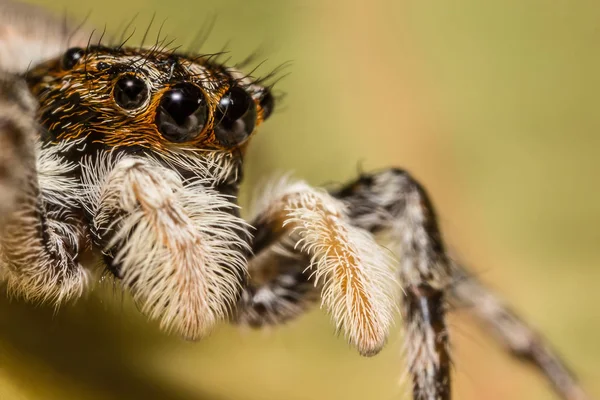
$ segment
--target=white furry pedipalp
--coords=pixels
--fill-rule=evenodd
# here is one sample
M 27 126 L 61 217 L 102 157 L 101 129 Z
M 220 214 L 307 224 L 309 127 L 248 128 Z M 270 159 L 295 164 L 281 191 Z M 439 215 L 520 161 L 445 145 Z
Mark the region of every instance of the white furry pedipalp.
M 133 296 L 148 317 L 160 320 L 161 328 L 175 331 L 188 339 L 197 339 L 203 336 L 219 321 L 225 318 L 234 304 L 241 289 L 240 277 L 246 273 L 246 261 L 243 254 L 248 245 L 242 236 L 247 235 L 245 221 L 225 211 L 235 206 L 216 191 L 204 187 L 200 181 L 185 185 L 178 174 L 150 160 L 131 158 L 112 160 L 109 155 L 95 165 L 86 164 L 83 175 L 88 191 L 88 199 L 93 216 L 93 224 L 100 236 L 108 235 L 105 251 L 112 253 L 123 283 L 130 288 Z
M 311 187 L 303 182 L 290 182 L 284 178 L 270 186 L 262 199 L 257 202 L 257 219 L 291 227 L 291 235 L 298 235 L 299 239 L 296 246 L 311 256 L 311 267 L 316 279 L 316 284 L 323 284 L 322 301 L 331 315 L 338 330 L 343 331 L 352 345 L 356 346 L 362 355 L 374 355 L 382 348 L 386 341 L 396 308 L 399 287 L 394 270 L 394 259 L 390 252 L 376 243 L 373 237 L 369 232 L 353 226 L 349 223 L 343 203 L 333 198 L 325 192 Z

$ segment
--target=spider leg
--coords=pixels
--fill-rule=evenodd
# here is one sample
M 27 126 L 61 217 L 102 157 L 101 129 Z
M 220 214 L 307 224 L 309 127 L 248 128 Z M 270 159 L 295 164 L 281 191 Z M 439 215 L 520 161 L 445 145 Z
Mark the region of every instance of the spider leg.
M 450 290 L 449 301 L 452 307 L 459 309 L 466 309 L 478 318 L 482 324 L 509 353 L 518 359 L 529 363 L 539 370 L 549 381 L 558 395 L 565 400 L 591 400 L 589 396 L 579 384 L 576 377 L 554 350 L 543 338 L 543 337 L 507 306 L 505 302 L 468 272 L 461 265 L 453 265 L 455 283 Z
M 239 296 L 246 270 L 244 255 L 247 251 L 246 223 L 236 215 L 237 210 L 228 198 L 205 186 L 203 180 L 187 181 L 178 173 L 151 159 L 120 156 L 108 152 L 82 160 L 82 178 L 86 193 L 87 213 L 91 215 L 93 235 L 97 246 L 103 250 L 108 268 L 129 288 L 135 301 L 149 318 L 159 320 L 162 328 L 193 340 L 205 336 L 215 324 L 229 314 Z
M 446 329 L 443 323 L 444 302 L 450 303 L 450 309 L 465 308 L 472 312 L 491 332 L 498 342 L 517 358 L 529 362 L 544 375 L 564 400 L 590 400 L 575 376 L 547 342 L 495 294 L 459 265 L 449 260 L 444 251 L 431 205 L 424 191 L 404 170 L 390 169 L 361 177 L 330 194 L 344 202 L 348 208 L 347 216 L 354 225 L 373 233 L 399 248 L 404 263 L 400 270 L 404 287 L 404 312 L 407 323 L 406 343 L 415 390 L 415 399 L 449 398 L 449 360 Z M 298 273 L 311 262 L 293 246 L 294 240 L 279 224 L 259 213 L 252 223 L 256 229 L 252 249 L 257 258 L 250 259 L 250 275 L 256 274 L 269 279 L 256 279 L 245 293 L 238 307 L 238 315 L 242 315 L 253 326 L 283 322 L 301 314 L 315 300 L 314 291 L 305 290 L 313 283 L 308 273 Z M 411 272 L 418 261 L 418 248 L 425 254 L 421 254 L 438 272 L 432 274 L 434 286 L 444 286 L 435 295 L 419 286 L 411 286 Z M 300 303 L 302 307 L 290 307 L 287 295 L 290 291 Z M 267 190 L 262 203 L 275 202 L 277 197 Z M 278 285 L 278 278 L 293 270 L 293 278 L 283 278 L 287 285 Z M 269 296 L 253 296 L 263 290 L 269 291 Z M 433 391 L 434 395 L 428 395 L 428 386 Z
M 303 253 L 295 252 L 291 243 L 278 243 L 259 250 L 256 239 L 253 243 L 253 252 L 255 256 L 249 259 L 248 268 L 249 276 L 233 316 L 233 322 L 257 328 L 265 326 L 281 324 L 297 317 L 314 305 L 319 298 L 319 289 L 306 269 L 310 262 L 310 258 Z M 266 227 L 264 227 L 256 232 L 263 232 Z
M 5 216 L 16 209 L 19 189 L 23 182 L 27 181 L 27 171 L 35 168 L 35 157 L 30 150 L 33 145 L 35 134 L 35 128 L 33 121 L 36 105 L 34 100 L 27 95 L 28 89 L 17 77 L 6 73 L 0 73 L 0 164 L 2 168 L 2 179 L 0 183 L 0 215 Z
M 249 276 L 233 316 L 232 322 L 257 328 L 265 326 L 281 324 L 298 317 L 314 305 L 319 298 L 319 288 L 313 276 L 306 270 L 311 263 L 310 258 L 307 254 L 296 250 L 294 240 L 282 227 L 274 226 L 274 222 L 260 214 L 255 216 L 250 224 L 254 229 L 251 244 L 251 251 L 248 257 L 248 268 Z M 272 191 L 271 187 L 264 195 L 262 208 L 264 208 Z
M 346 203 L 353 224 L 374 234 L 387 243 L 400 257 L 399 277 L 403 287 L 402 308 L 406 330 L 404 339 L 409 371 L 413 382 L 413 395 L 415 400 L 438 400 L 451 398 L 450 361 L 448 330 L 445 320 L 446 308 L 446 292 L 451 283 L 451 264 L 441 237 L 433 207 L 423 187 L 403 170 L 389 169 L 374 175 L 366 175 L 331 193 Z
M 333 194 L 341 200 L 301 182 L 280 181 L 267 188 L 258 203 L 252 224 L 256 229 L 252 248 L 256 257 L 251 262 L 250 274 L 264 275 L 263 270 L 270 271 L 270 279 L 251 288 L 245 300 L 238 305 L 238 314 L 260 316 L 266 307 L 271 315 L 284 315 L 283 320 L 297 316 L 309 306 L 312 293 L 298 289 L 314 282 L 321 291 L 322 302 L 330 312 L 338 329 L 343 330 L 351 343 L 364 355 L 371 355 L 379 351 L 385 342 L 400 288 L 397 284 L 397 262 L 389 250 L 378 245 L 371 233 L 387 224 L 396 229 L 404 262 L 400 269 L 400 279 L 404 286 L 404 311 L 407 327 L 406 344 L 416 400 L 431 400 L 450 399 L 450 362 L 445 317 L 445 290 L 450 281 L 449 261 L 445 254 L 432 210 L 425 193 L 409 176 L 390 171 L 381 184 L 388 190 L 391 183 L 395 190 L 382 200 L 393 202 L 392 209 L 384 209 L 368 201 L 368 195 L 363 200 L 357 197 L 359 187 L 354 184 Z M 285 295 L 291 292 L 302 300 L 303 307 L 290 308 L 286 306 Z M 295 276 L 290 280 L 281 265 L 294 267 Z M 370 186 L 363 185 L 359 188 L 371 197 L 376 195 Z M 281 321 L 262 317 L 256 325 Z M 297 274 L 307 264 L 312 274 Z M 281 277 L 289 284 L 284 289 L 277 283 Z M 261 296 L 251 296 L 261 292 L 269 292 Z
M 29 300 L 41 301 L 48 300 L 57 304 L 82 294 L 88 280 L 88 273 L 79 262 L 80 255 L 86 248 L 82 222 L 72 210 L 76 197 L 77 183 L 67 176 L 73 167 L 59 155 L 54 147 L 43 148 L 37 140 L 38 133 L 34 118 L 36 103 L 30 96 L 26 85 L 17 76 L 1 73 L 0 78 L 0 216 L 1 223 L 0 248 L 2 278 L 7 281 L 8 290 Z
M 274 322 L 282 321 L 298 315 L 311 304 L 317 290 L 321 292 L 322 304 L 330 313 L 338 331 L 343 332 L 351 343 L 364 355 L 375 355 L 385 344 L 393 318 L 397 294 L 399 290 L 394 272 L 394 259 L 388 251 L 377 244 L 371 234 L 351 225 L 344 205 L 324 191 L 313 188 L 303 182 L 293 182 L 283 179 L 266 189 L 256 208 L 256 216 L 251 224 L 257 229 L 253 244 L 254 253 L 259 255 L 250 262 L 256 266 L 249 271 L 255 274 L 270 270 L 270 278 L 265 282 L 252 286 L 253 277 L 245 298 L 249 300 L 238 305 L 238 315 L 265 314 Z M 269 299 L 267 312 L 261 312 L 265 307 L 265 298 Z M 309 285 L 314 285 L 318 289 L 309 289 Z M 275 243 L 275 250 L 269 247 Z
M 391 233 L 392 238 L 415 235 L 418 242 L 426 243 L 428 237 L 438 243 L 435 251 L 441 259 L 439 265 L 444 265 L 444 271 L 448 270 L 447 263 L 448 257 L 442 253 L 443 249 L 432 209 L 424 193 L 406 172 L 400 170 L 392 169 L 369 175 L 365 175 L 333 193 L 337 197 L 342 199 L 348 204 L 353 223 L 374 233 Z M 447 287 L 447 301 L 454 307 L 468 308 L 492 333 L 495 338 L 514 356 L 530 363 L 544 374 L 559 395 L 566 400 L 588 400 L 589 398 L 577 382 L 576 377 L 539 334 L 517 315 L 497 296 L 471 275 L 461 265 L 451 262 L 452 283 Z M 422 209 L 428 218 L 424 220 L 422 240 L 418 238 L 419 226 L 410 227 L 418 218 L 406 218 L 411 209 L 416 210 Z M 405 244 L 403 254 L 403 264 L 400 274 L 406 274 L 406 263 L 412 263 L 412 255 L 407 261 Z M 409 321 L 407 346 L 411 347 L 411 326 Z M 414 301 L 405 297 L 405 310 Z M 446 363 L 447 353 L 439 356 L 440 361 Z M 439 334 L 444 335 L 443 330 L 438 330 Z M 417 295 L 414 300 L 421 301 Z M 418 363 L 412 365 L 418 368 Z M 403 276 L 403 283 L 407 282 Z M 410 288 L 405 292 L 410 293 Z
M 88 28 L 83 26 L 85 22 L 76 21 L 72 23 L 70 19 L 54 15 L 39 5 L 28 4 L 10 0 L 0 0 L 0 7 L 0 47 L 0 70 L 15 73 L 22 73 L 35 64 L 45 61 L 61 53 L 74 46 L 85 47 L 92 34 Z

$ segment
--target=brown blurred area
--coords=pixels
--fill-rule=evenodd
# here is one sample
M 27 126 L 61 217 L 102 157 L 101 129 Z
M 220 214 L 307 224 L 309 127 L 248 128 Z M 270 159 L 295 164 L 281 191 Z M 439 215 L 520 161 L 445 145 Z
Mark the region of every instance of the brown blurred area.
M 161 21 L 168 17 L 161 31 L 185 44 L 216 14 L 216 25 L 203 51 L 219 51 L 228 41 L 233 60 L 240 60 L 259 47 L 266 61 L 263 73 L 291 59 L 290 73 L 276 85 L 285 95 L 277 112 L 254 139 L 247 161 L 247 188 L 269 174 L 291 170 L 315 184 L 346 181 L 359 171 L 395 165 L 407 168 L 430 190 L 450 247 L 485 281 L 509 300 L 511 305 L 543 332 L 571 364 L 593 396 L 600 397 L 600 249 L 600 189 L 600 114 L 597 110 L 600 90 L 600 3 L 585 0 L 480 2 L 475 0 L 437 1 L 376 0 L 357 2 L 339 0 L 185 1 L 132 0 L 83 3 L 72 0 L 36 1 L 81 21 L 90 10 L 89 23 L 116 34 L 136 14 L 137 39 L 156 11 L 155 36 Z M 410 398 L 402 384 L 401 335 L 395 333 L 380 356 L 363 359 L 334 333 L 327 316 L 318 309 L 288 325 L 264 333 L 223 326 L 198 344 L 163 335 L 154 324 L 147 323 L 121 291 L 105 283 L 99 291 L 61 310 L 0 299 L 0 399 L 242 399 L 246 400 L 367 399 L 389 400 Z M 517 399 L 542 400 L 555 398 L 541 377 L 502 354 L 463 311 L 451 316 L 457 399 Z

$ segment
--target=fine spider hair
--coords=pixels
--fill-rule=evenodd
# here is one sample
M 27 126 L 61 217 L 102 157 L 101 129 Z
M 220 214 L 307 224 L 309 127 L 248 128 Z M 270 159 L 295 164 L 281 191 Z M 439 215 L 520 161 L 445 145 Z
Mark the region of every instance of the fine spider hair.
M 432 204 L 424 188 L 405 170 L 393 168 L 361 175 L 355 180 L 335 188 L 318 188 L 288 177 L 273 181 L 256 197 L 249 222 L 242 219 L 237 201 L 247 146 L 257 129 L 272 113 L 276 103 L 269 84 L 219 62 L 213 54 L 187 54 L 158 39 L 151 47 L 128 47 L 122 37 L 117 45 L 105 45 L 66 23 L 58 23 L 39 9 L 2 1 L 0 19 L 7 27 L 0 36 L 0 272 L 9 293 L 33 302 L 47 302 L 57 306 L 81 296 L 105 270 L 130 293 L 141 312 L 165 330 L 192 341 L 204 337 L 221 321 L 256 327 L 282 324 L 301 315 L 318 301 L 329 314 L 337 331 L 364 356 L 375 356 L 385 345 L 398 310 L 403 317 L 405 357 L 415 400 L 451 400 L 451 348 L 446 313 L 456 307 L 469 307 L 511 353 L 532 363 L 547 377 L 563 400 L 589 400 L 573 375 L 548 344 L 498 298 L 448 255 Z
M 330 313 L 338 330 L 346 334 L 350 343 L 364 355 L 373 355 L 380 351 L 384 344 L 393 319 L 397 294 L 399 290 L 394 272 L 394 259 L 391 253 L 376 243 L 374 237 L 367 232 L 352 225 L 345 205 L 322 190 L 316 189 L 303 182 L 288 182 L 283 180 L 264 191 L 262 200 L 258 202 L 253 226 L 282 233 L 288 230 L 297 249 L 310 257 L 309 268 L 312 272 L 315 284 L 321 286 L 322 303 Z
M 159 319 L 162 329 L 174 331 L 186 338 L 196 339 L 204 335 L 218 321 L 224 319 L 233 305 L 245 274 L 244 250 L 248 247 L 245 222 L 229 211 L 233 206 L 227 198 L 210 187 L 212 181 L 199 179 L 186 185 L 180 175 L 156 162 L 124 157 L 116 163 L 109 159 L 100 168 L 93 161 L 81 163 L 84 170 L 82 183 L 89 190 L 87 206 L 91 215 L 94 234 L 104 245 L 104 253 L 115 273 L 130 290 L 142 312 L 152 319 Z

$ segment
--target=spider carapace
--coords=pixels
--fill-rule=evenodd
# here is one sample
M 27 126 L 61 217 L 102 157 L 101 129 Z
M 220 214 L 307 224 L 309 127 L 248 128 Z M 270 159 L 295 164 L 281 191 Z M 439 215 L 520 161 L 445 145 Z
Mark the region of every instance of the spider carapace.
M 449 304 L 470 306 L 509 350 L 539 367 L 566 399 L 586 399 L 574 378 L 547 346 L 494 295 L 448 257 L 430 200 L 422 186 L 403 170 L 395 168 L 364 174 L 354 181 L 328 190 L 315 188 L 302 181 L 284 178 L 265 186 L 254 202 L 248 222 L 241 218 L 237 198 L 246 148 L 256 128 L 272 114 L 276 103 L 269 87 L 251 76 L 218 63 L 213 56 L 181 54 L 160 48 L 132 48 L 95 45 L 70 48 L 21 72 L 3 64 L 0 79 L 0 220 L 0 270 L 10 292 L 30 300 L 59 304 L 78 297 L 106 270 L 130 293 L 142 312 L 164 329 L 189 339 L 199 339 L 224 320 L 256 327 L 288 321 L 318 302 L 329 312 L 336 327 L 362 355 L 375 355 L 384 346 L 398 307 L 402 311 L 406 359 L 416 400 L 451 399 L 449 339 L 445 316 Z M 10 39 L 0 37 L 0 53 Z

